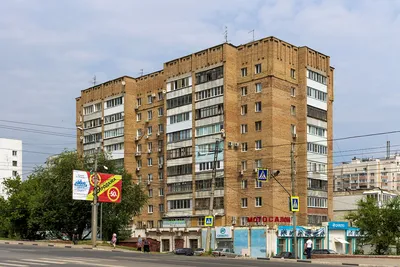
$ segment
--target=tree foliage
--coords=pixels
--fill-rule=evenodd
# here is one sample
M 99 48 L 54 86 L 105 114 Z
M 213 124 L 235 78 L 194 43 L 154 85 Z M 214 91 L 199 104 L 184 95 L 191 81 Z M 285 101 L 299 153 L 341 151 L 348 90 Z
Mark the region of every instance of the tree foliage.
M 7 200 L 0 199 L 0 235 L 28 239 L 37 239 L 39 233 L 50 232 L 60 236 L 63 232 L 71 236 L 74 232 L 82 236 L 85 229 L 90 228 L 91 218 L 91 202 L 72 200 L 72 170 L 93 170 L 94 166 L 93 156 L 81 157 L 75 152 L 66 151 L 44 167 L 38 167 L 24 182 L 20 178 L 14 179 L 10 178 L 5 180 L 6 191 L 9 196 Z M 122 196 L 121 203 L 103 203 L 103 236 L 110 239 L 113 232 L 124 235 L 129 227 L 133 216 L 138 215 L 147 198 L 140 186 L 132 183 L 132 176 L 123 170 L 116 167 L 114 161 L 108 159 L 107 155 L 101 154 L 98 158 L 98 172 L 120 174 L 122 175 Z
M 390 246 L 396 246 L 399 254 L 400 240 L 400 197 L 397 197 L 383 204 L 380 208 L 375 198 L 368 198 L 360 200 L 358 203 L 358 210 L 350 213 L 347 217 L 347 219 L 352 220 L 357 227 L 359 227 L 362 235 L 361 240 L 363 243 L 373 245 L 376 254 L 380 255 L 389 253 Z

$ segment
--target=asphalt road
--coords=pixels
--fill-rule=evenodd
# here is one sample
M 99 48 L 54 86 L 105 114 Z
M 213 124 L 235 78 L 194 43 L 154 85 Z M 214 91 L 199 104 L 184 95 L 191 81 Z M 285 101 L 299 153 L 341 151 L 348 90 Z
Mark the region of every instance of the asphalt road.
M 11 245 L 0 244 L 0 267 L 18 267 L 41 266 L 56 266 L 60 265 L 68 267 L 73 266 L 93 266 L 106 267 L 125 266 L 168 267 L 229 267 L 250 266 L 254 267 L 265 266 L 280 266 L 284 267 L 297 266 L 328 266 L 326 265 L 319 265 L 307 263 L 287 262 L 235 259 L 215 258 L 188 256 L 181 256 L 161 254 L 130 253 L 94 250 L 72 249 L 48 247 L 42 247 Z

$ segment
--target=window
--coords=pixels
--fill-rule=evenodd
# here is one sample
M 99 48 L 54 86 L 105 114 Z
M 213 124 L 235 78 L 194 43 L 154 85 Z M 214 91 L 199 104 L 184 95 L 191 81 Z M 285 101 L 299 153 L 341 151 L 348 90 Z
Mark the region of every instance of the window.
M 241 133 L 243 134 L 248 132 L 248 125 L 246 124 L 241 124 Z
M 223 105 L 224 104 L 220 104 L 216 105 L 210 106 L 204 108 L 198 109 L 196 109 L 196 113 L 195 116 L 196 120 L 210 117 L 220 115 L 222 115 L 224 110 Z
M 256 102 L 255 105 L 255 112 L 261 112 L 262 111 L 262 107 L 261 102 Z
M 141 168 L 142 166 L 142 161 L 143 160 L 139 159 L 137 161 L 137 168 Z
M 124 128 L 119 128 L 110 130 L 104 132 L 104 136 L 105 140 L 107 138 L 111 138 L 121 136 L 125 135 L 124 134 Z
M 310 70 L 307 70 L 307 78 L 308 78 L 315 81 L 325 85 L 327 84 L 327 78 L 325 76 Z
M 17 156 L 17 151 L 12 151 L 12 156 Z
M 142 129 L 137 129 L 137 137 L 139 137 L 143 135 Z
M 262 127 L 262 122 L 260 121 L 256 121 L 255 124 L 255 130 L 257 131 L 261 131 Z
M 159 196 L 164 196 L 164 188 L 159 188 Z
M 174 159 L 178 158 L 191 157 L 192 155 L 192 147 L 190 146 L 191 147 L 175 148 L 177 149 L 168 150 L 167 153 L 167 159 Z M 199 148 L 199 153 L 202 153 L 203 151 L 203 150 Z
M 170 176 L 177 176 L 181 175 L 192 174 L 192 164 L 183 164 L 185 165 L 181 165 L 171 166 L 167 167 L 167 177 Z
M 247 189 L 248 185 L 248 181 L 246 180 L 242 180 L 241 183 L 241 189 Z
M 163 114 L 163 107 L 159 107 L 161 108 L 158 108 L 158 115 L 159 117 L 163 116 L 164 112 Z
M 310 134 L 322 137 L 327 137 L 327 130 L 324 128 L 312 125 L 307 125 L 307 133 Z
M 255 207 L 261 207 L 262 205 L 262 197 L 256 197 L 255 200 Z
M 163 133 L 164 132 L 164 128 L 163 124 L 158 124 L 158 133 Z M 158 146 L 162 148 L 162 144 L 161 146 Z M 158 140 L 161 141 L 163 140 Z
M 148 166 L 152 166 L 152 158 L 147 158 L 147 164 Z
M 307 87 L 307 96 L 321 101 L 323 102 L 327 102 L 327 93 L 321 91 L 313 88 L 311 87 Z
M 120 150 L 124 149 L 124 143 L 118 143 L 116 144 L 108 145 L 104 146 L 104 149 L 109 152 L 114 151 Z
M 292 116 L 295 116 L 296 114 L 296 106 L 292 105 L 291 106 L 291 110 L 290 111 Z
M 204 171 L 213 170 L 214 168 L 214 162 L 205 162 L 197 164 L 199 165 L 199 171 Z M 223 165 L 222 166 L 221 161 L 217 161 L 216 164 L 217 162 L 216 166 L 216 169 L 221 169 Z
M 247 86 L 243 87 L 241 87 L 241 94 L 242 96 L 246 96 L 247 94 Z
M 158 163 L 159 165 L 163 165 L 164 163 L 164 157 L 163 156 L 159 156 L 158 159 Z
M 255 170 L 257 168 L 262 168 L 262 159 L 256 159 L 254 162 L 254 166 Z
M 221 66 L 219 67 L 198 73 L 196 73 L 196 84 L 199 84 L 207 82 L 216 80 L 222 78 L 223 78 L 223 66 Z
M 240 225 L 242 226 L 246 226 L 248 222 L 248 218 L 246 217 L 240 217 Z
M 139 152 L 142 152 L 142 144 L 138 144 L 137 146 L 137 150 L 135 151 Z
M 159 171 L 158 174 L 158 176 L 159 180 L 163 180 L 163 171 Z
M 321 225 L 323 221 L 324 222 L 327 222 L 328 220 L 327 216 L 325 215 L 308 215 L 308 224 L 317 225 Z M 316 241 L 321 241 L 322 240 L 317 239 Z M 317 246 L 317 242 L 316 242 L 316 246 Z
M 183 113 L 175 115 L 168 117 L 169 121 L 169 124 L 173 124 L 181 122 L 190 120 L 190 118 L 191 112 L 186 112 L 184 113 Z
M 203 216 L 201 217 L 199 217 L 198 220 L 198 226 L 204 226 L 205 221 L 205 217 Z
M 138 175 L 138 182 L 139 184 L 142 183 L 142 176 L 140 175 Z
M 153 220 L 149 220 L 148 222 L 147 220 L 147 228 L 154 228 L 154 221 Z
M 248 199 L 246 198 L 242 198 L 241 201 L 241 207 L 243 208 L 247 208 L 248 204 Z
M 151 174 L 148 174 L 148 181 L 151 182 L 153 181 L 153 174 L 149 173 Z
M 296 96 L 296 92 L 294 87 L 291 87 L 291 96 L 294 97 Z
M 159 204 L 159 212 L 164 212 L 164 204 Z
M 163 92 L 158 92 L 158 99 L 159 101 L 163 100 Z
M 13 177 L 17 177 L 18 176 L 18 172 L 16 171 L 12 171 L 12 175 Z
M 261 65 L 262 64 L 256 64 L 255 67 L 255 74 L 257 74 L 261 73 L 262 70 Z
M 153 197 L 153 189 L 148 189 L 148 195 L 149 197 Z
M 153 99 L 152 95 L 149 95 L 148 94 L 147 99 L 148 104 L 152 104 L 153 103 Z
M 192 187 L 192 182 L 179 182 L 175 183 L 169 184 L 168 183 L 167 190 L 169 194 L 184 193 L 192 192 L 193 188 Z
M 262 148 L 262 141 L 260 140 L 256 140 L 255 143 L 255 150 L 261 150 Z
M 296 125 L 291 124 L 291 134 L 294 135 L 296 134 Z
M 137 105 L 138 107 L 142 105 L 142 99 L 141 98 L 137 98 Z
M 327 147 L 323 145 L 313 143 L 309 142 L 307 144 L 307 151 L 310 152 L 316 153 L 318 154 L 327 155 Z
M 296 74 L 295 69 L 291 69 L 290 74 L 292 79 L 296 79 Z
M 243 68 L 241 70 L 241 76 L 243 77 L 247 76 L 247 67 Z
M 167 141 L 168 143 L 175 142 L 179 141 L 188 140 L 192 138 L 192 129 L 186 129 L 188 130 L 184 130 L 170 133 L 167 134 Z
M 106 108 L 109 108 L 114 107 L 120 105 L 124 104 L 123 103 L 123 97 L 120 97 L 116 98 L 106 101 Z
M 243 142 L 245 143 L 241 143 L 241 151 L 243 152 L 247 152 L 248 148 L 248 146 L 247 142 Z
M 100 141 L 102 138 L 102 137 L 101 133 L 96 133 L 98 134 L 93 134 L 85 136 L 84 139 L 84 144 L 92 143 Z
M 192 94 L 187 94 L 189 95 L 185 95 L 178 97 L 170 99 L 167 100 L 167 109 L 170 109 L 186 105 L 192 104 Z
M 242 171 L 246 171 L 247 169 L 247 161 L 241 161 L 241 169 Z
M 196 128 L 196 137 L 202 136 L 209 135 L 217 133 L 220 133 L 223 128 L 223 124 L 213 124 L 215 125 L 210 125 Z
M 207 99 L 212 98 L 223 95 L 223 86 L 217 86 L 219 87 L 215 87 L 208 89 L 202 91 L 196 92 L 195 97 L 196 101 L 199 101 Z
M 90 114 L 94 112 L 94 107 L 93 105 L 89 105 L 91 106 L 84 107 L 84 115 L 86 115 Z
M 147 111 L 147 118 L 148 120 L 152 120 L 152 116 L 153 118 L 152 114 L 153 115 L 151 110 L 149 111 Z
M 152 126 L 148 126 L 147 129 L 147 135 L 152 135 Z
M 153 213 L 153 205 L 148 205 L 148 213 Z
M 119 113 L 118 113 L 110 115 L 104 117 L 104 124 L 113 123 L 113 122 L 122 121 L 124 118 L 123 113 L 121 112 Z
M 246 115 L 247 113 L 247 105 L 242 105 L 241 108 L 241 115 Z
M 137 113 L 136 115 L 136 119 L 137 121 L 141 121 L 142 117 L 142 114 L 141 113 Z
M 327 198 L 313 197 L 308 197 L 307 199 L 307 203 L 308 207 L 325 208 L 327 208 Z
M 323 180 L 315 179 L 310 179 L 309 177 L 308 182 L 308 189 L 318 190 L 327 191 L 327 181 Z
M 170 86 L 172 91 L 179 90 L 186 87 L 191 86 L 191 77 L 187 77 L 185 78 L 184 78 L 170 82 Z
M 257 178 L 255 181 L 255 188 L 262 188 L 262 181 L 259 181 Z
M 84 122 L 84 129 L 86 129 L 98 127 L 102 125 L 102 122 L 100 118 L 96 119 L 95 119 L 88 121 Z
M 192 207 L 192 200 L 190 199 L 183 199 L 179 200 L 174 200 L 168 201 L 168 208 L 169 210 L 184 209 L 191 209 Z
M 307 116 L 313 118 L 324 121 L 327 121 L 327 111 L 313 107 L 308 105 L 307 108 Z
M 148 145 L 148 151 L 152 151 L 152 142 L 148 142 L 147 147 Z
M 262 87 L 261 83 L 256 83 L 255 86 L 255 91 L 256 93 L 260 93 L 262 91 Z

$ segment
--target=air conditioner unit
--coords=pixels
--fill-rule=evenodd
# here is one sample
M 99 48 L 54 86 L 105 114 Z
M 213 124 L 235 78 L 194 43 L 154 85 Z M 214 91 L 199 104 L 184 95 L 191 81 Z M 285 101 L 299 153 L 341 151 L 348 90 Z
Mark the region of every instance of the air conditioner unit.
M 145 123 L 149 123 L 149 119 L 147 119 L 146 118 Z
M 148 187 L 150 184 L 151 186 L 151 181 L 149 179 L 147 182 Z
M 141 152 L 137 152 L 136 151 L 135 156 L 141 156 Z
M 165 90 L 162 91 L 164 95 L 165 94 L 168 92 Z
M 243 176 L 244 172 L 243 170 L 240 170 L 239 174 L 242 176 Z
M 135 110 L 138 110 L 139 108 L 139 106 L 137 104 L 135 107 Z
M 159 137 L 161 135 L 160 132 L 157 132 L 157 136 Z
M 145 139 L 148 139 L 149 137 L 149 135 L 146 135 Z
M 233 143 L 232 142 L 228 142 L 228 147 L 232 147 Z
M 163 164 L 159 164 L 159 169 L 162 169 L 163 168 Z
M 124 116 L 125 115 L 123 111 L 121 114 L 121 116 Z
M 140 136 L 136 136 L 135 139 L 135 141 L 138 141 L 140 138 Z
M 100 120 L 103 121 L 104 119 L 104 117 L 101 117 Z
M 148 154 L 149 154 L 153 151 L 151 149 L 148 149 Z
M 297 134 L 296 133 L 292 133 L 292 138 L 297 138 Z
M 157 96 L 156 95 L 154 92 L 152 95 L 153 98 Z
M 137 167 L 136 170 L 137 172 L 140 171 L 140 167 Z
M 258 173 L 258 168 L 255 168 L 254 171 L 254 173 Z
M 234 147 L 239 147 L 240 145 L 240 143 L 236 143 L 238 142 L 234 143 Z
M 158 148 L 158 152 L 162 152 L 162 148 Z

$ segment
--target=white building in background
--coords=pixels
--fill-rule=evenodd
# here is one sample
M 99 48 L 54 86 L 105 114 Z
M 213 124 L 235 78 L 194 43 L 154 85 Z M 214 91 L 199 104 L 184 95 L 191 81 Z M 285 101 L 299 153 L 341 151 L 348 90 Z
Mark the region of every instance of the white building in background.
M 5 189 L 3 184 L 4 178 L 17 177 L 18 175 L 22 175 L 22 142 L 23 141 L 19 140 L 0 138 L 0 196 L 7 197 L 5 193 Z

